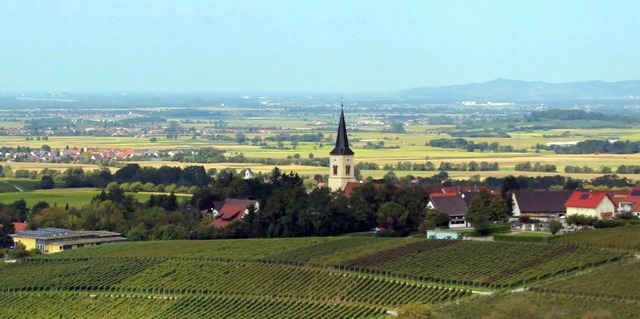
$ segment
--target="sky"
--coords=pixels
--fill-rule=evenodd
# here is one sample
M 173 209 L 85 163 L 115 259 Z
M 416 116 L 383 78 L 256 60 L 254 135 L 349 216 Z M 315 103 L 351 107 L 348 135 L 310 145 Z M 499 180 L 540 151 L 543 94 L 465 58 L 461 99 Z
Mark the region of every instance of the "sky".
M 558 83 L 590 80 L 619 81 L 640 79 L 640 1 L 538 0 L 447 0 L 435 1 L 329 0 L 183 1 L 111 0 L 0 0 L 0 91 L 138 92 L 384 92 L 420 87 L 482 82 L 500 78 Z

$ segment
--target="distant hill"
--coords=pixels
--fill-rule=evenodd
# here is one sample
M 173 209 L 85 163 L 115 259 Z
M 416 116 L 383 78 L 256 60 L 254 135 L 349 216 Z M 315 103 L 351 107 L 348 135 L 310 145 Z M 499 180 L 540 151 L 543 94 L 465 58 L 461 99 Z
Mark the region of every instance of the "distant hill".
M 583 82 L 561 83 L 534 82 L 503 79 L 498 79 L 487 82 L 435 87 L 423 87 L 413 88 L 400 93 L 409 98 L 419 98 L 445 100 L 474 100 L 497 101 L 547 101 L 570 100 L 608 100 L 631 99 L 640 99 L 640 80 L 613 82 L 595 81 Z

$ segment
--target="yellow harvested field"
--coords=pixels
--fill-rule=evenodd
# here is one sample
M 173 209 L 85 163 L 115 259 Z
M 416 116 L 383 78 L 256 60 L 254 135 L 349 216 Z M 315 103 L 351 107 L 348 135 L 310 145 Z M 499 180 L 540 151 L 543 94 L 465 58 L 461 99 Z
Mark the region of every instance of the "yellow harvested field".
M 445 149 L 426 146 L 432 139 L 453 138 L 447 134 L 435 132 L 443 126 L 417 125 L 406 126 L 407 134 L 382 132 L 383 126 L 360 126 L 349 135 L 352 148 L 357 162 L 372 162 L 382 167 L 388 164 L 394 166 L 399 162 L 424 163 L 429 160 L 437 167 L 443 162 L 457 163 L 482 162 L 497 162 L 501 169 L 497 172 L 449 172 L 450 176 L 458 178 L 468 178 L 475 175 L 500 177 L 511 174 L 518 175 L 551 175 L 560 174 L 583 178 L 592 178 L 598 174 L 565 174 L 564 169 L 567 165 L 587 166 L 597 170 L 601 167 L 610 167 L 614 172 L 619 165 L 640 165 L 640 154 L 606 154 L 566 155 L 545 151 L 537 153 L 532 150 L 536 144 L 544 144 L 548 142 L 559 142 L 578 141 L 587 139 L 622 138 L 634 141 L 640 140 L 639 130 L 609 129 L 586 130 L 582 129 L 557 129 L 544 131 L 522 132 L 510 132 L 511 138 L 464 138 L 475 143 L 485 142 L 490 143 L 497 142 L 501 145 L 511 145 L 518 149 L 528 149 L 526 153 L 511 152 L 507 153 L 469 152 L 463 149 Z M 320 142 L 300 142 L 294 150 L 291 142 L 284 142 L 285 149 L 275 149 L 276 143 L 272 141 L 268 142 L 269 148 L 246 144 L 241 146 L 233 141 L 211 140 L 182 136 L 177 139 L 168 139 L 161 135 L 156 143 L 152 143 L 146 138 L 121 137 L 63 136 L 50 136 L 48 141 L 28 140 L 19 136 L 0 136 L 0 145 L 11 147 L 26 146 L 37 149 L 45 144 L 55 148 L 71 147 L 104 149 L 113 147 L 122 148 L 168 150 L 178 149 L 182 150 L 212 147 L 226 151 L 225 156 L 229 157 L 241 154 L 250 159 L 271 159 L 282 160 L 296 154 L 305 160 L 311 153 L 316 158 L 327 158 L 331 150 L 335 136 L 334 132 L 322 132 L 327 140 Z M 139 165 L 159 167 L 163 165 L 184 167 L 191 165 L 202 165 L 207 169 L 212 168 L 221 169 L 229 167 L 239 170 L 249 168 L 258 173 L 271 171 L 275 165 L 268 165 L 249 163 L 212 163 L 200 164 L 169 161 L 139 161 Z M 46 168 L 60 170 L 79 166 L 86 170 L 96 169 L 100 166 L 88 164 L 77 164 L 6 162 L 13 169 L 40 170 Z M 514 171 L 515 164 L 527 162 L 556 165 L 557 173 L 522 172 Z M 294 171 L 302 175 L 323 174 L 328 173 L 328 168 L 293 165 L 278 165 L 284 171 Z M 282 123 L 293 134 L 305 133 L 313 127 L 312 122 L 299 120 Z M 257 136 L 265 139 L 276 134 L 265 129 L 265 132 L 245 134 L 249 140 Z M 435 172 L 395 172 L 399 176 L 409 175 L 432 176 Z M 382 177 L 387 171 L 364 171 L 364 176 Z M 381 142 L 385 148 L 379 149 L 368 149 L 368 143 L 376 145 Z M 638 179 L 636 175 L 627 175 L 632 179 Z M 118 168 L 109 168 L 114 173 Z M 565 134 L 571 137 L 559 138 Z M 233 133 L 226 136 L 233 137 Z

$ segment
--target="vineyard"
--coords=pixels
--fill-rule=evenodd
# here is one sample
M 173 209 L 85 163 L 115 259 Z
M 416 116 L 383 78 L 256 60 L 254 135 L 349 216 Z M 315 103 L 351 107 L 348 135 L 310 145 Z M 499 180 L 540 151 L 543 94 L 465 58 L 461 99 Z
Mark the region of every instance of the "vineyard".
M 576 232 L 562 236 L 553 239 L 555 242 L 576 245 L 614 249 L 618 249 L 640 251 L 640 226 L 628 226 L 624 227 L 621 227 L 598 229 Z
M 412 243 L 425 241 L 423 239 L 411 238 L 382 238 L 372 237 L 368 238 L 348 237 L 308 237 L 306 238 L 283 238 L 242 240 L 192 241 L 158 241 L 132 242 L 111 246 L 103 246 L 96 249 L 85 249 L 68 251 L 61 255 L 50 255 L 46 258 L 65 258 L 118 257 L 201 257 L 208 258 L 212 257 L 241 260 L 254 259 L 265 259 L 320 264 L 331 264 L 333 260 L 339 261 L 359 256 L 387 252 L 396 248 Z
M 181 258 L 170 259 L 158 258 L 94 258 L 83 260 L 43 259 L 29 261 L 22 264 L 6 266 L 0 273 L 9 279 L 0 283 L 0 289 L 4 291 L 41 291 L 56 290 L 87 291 L 115 291 L 150 294 L 179 294 L 232 295 L 258 297 L 291 298 L 342 302 L 393 307 L 412 302 L 439 303 L 470 295 L 468 290 L 455 289 L 371 276 L 336 271 L 332 268 L 301 267 L 275 263 L 208 260 Z
M 536 291 L 587 296 L 602 298 L 612 298 L 620 300 L 631 300 L 636 302 L 640 302 L 640 263 L 636 261 L 622 264 L 613 265 L 574 276 L 569 277 L 534 287 Z
M 632 319 L 637 319 L 640 312 L 640 303 L 594 298 L 569 294 L 557 294 L 533 292 L 521 292 L 512 294 L 501 293 L 490 296 L 475 297 L 452 304 L 445 305 L 438 310 L 444 318 L 467 319 L 485 318 L 483 315 L 488 315 L 486 318 L 551 318 L 574 319 L 599 318 Z M 490 316 L 495 313 L 500 313 L 504 316 Z M 596 313 L 605 315 L 596 316 Z
M 246 318 L 283 319 L 305 318 L 314 319 L 334 319 L 351 318 L 372 319 L 382 318 L 386 312 L 379 308 L 333 303 L 266 298 L 240 298 L 232 296 L 221 296 L 189 295 L 179 296 L 122 294 L 112 293 L 60 292 L 36 292 L 0 293 L 0 302 L 3 306 L 3 313 L 11 319 L 25 319 L 40 318 L 44 319 L 65 318 L 107 318 L 132 319 L 221 318 L 242 319 Z
M 449 241 L 397 238 L 376 238 L 336 237 L 332 238 L 304 238 L 249 240 L 230 240 L 210 242 L 194 241 L 180 241 L 135 243 L 78 250 L 59 255 L 50 255 L 43 258 L 73 258 L 122 257 L 179 258 L 184 256 L 225 259 L 243 261 L 256 261 L 303 266 L 333 267 L 340 270 L 391 277 L 397 277 L 416 281 L 467 287 L 505 288 L 528 284 L 550 277 L 575 271 L 622 259 L 627 253 L 620 251 L 605 250 L 559 244 L 461 241 Z
M 44 306 L 51 302 L 51 313 L 34 316 L 29 318 L 65 318 L 65 309 L 89 307 L 96 318 L 194 318 L 198 317 L 229 318 L 384 318 L 387 311 L 415 302 L 431 304 L 446 309 L 447 305 L 462 302 L 473 302 L 472 290 L 496 291 L 531 285 L 540 295 L 565 293 L 551 288 L 549 280 L 559 277 L 577 290 L 588 288 L 576 284 L 586 275 L 593 283 L 605 269 L 614 267 L 621 277 L 611 285 L 620 285 L 626 281 L 637 285 L 637 268 L 630 267 L 626 251 L 600 249 L 562 244 L 425 240 L 420 238 L 391 238 L 336 237 L 320 238 L 147 242 L 106 245 L 35 257 L 0 267 L 0 303 L 20 305 L 36 295 Z M 611 290 L 610 295 L 617 295 L 621 291 Z M 599 297 L 585 294 L 579 297 Z
M 412 249 L 399 256 L 390 258 L 386 255 L 372 256 L 348 262 L 355 267 L 363 267 L 424 280 L 461 285 L 506 287 L 533 282 L 547 277 L 588 267 L 622 258 L 623 254 L 606 251 L 560 245 L 550 245 L 531 243 L 511 243 L 459 241 L 448 245 L 442 245 L 437 241 L 433 243 L 426 241 L 419 245 L 412 245 Z M 500 259 L 500 263 L 495 262 Z

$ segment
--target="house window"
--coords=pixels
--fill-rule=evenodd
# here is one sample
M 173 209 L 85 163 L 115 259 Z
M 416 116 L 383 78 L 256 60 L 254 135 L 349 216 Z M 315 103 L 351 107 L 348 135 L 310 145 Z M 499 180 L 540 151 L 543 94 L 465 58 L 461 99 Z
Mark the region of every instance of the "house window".
M 333 165 L 333 175 L 337 175 L 338 170 L 338 166 L 337 165 Z
M 350 165 L 346 165 L 345 170 L 346 175 L 350 175 Z

